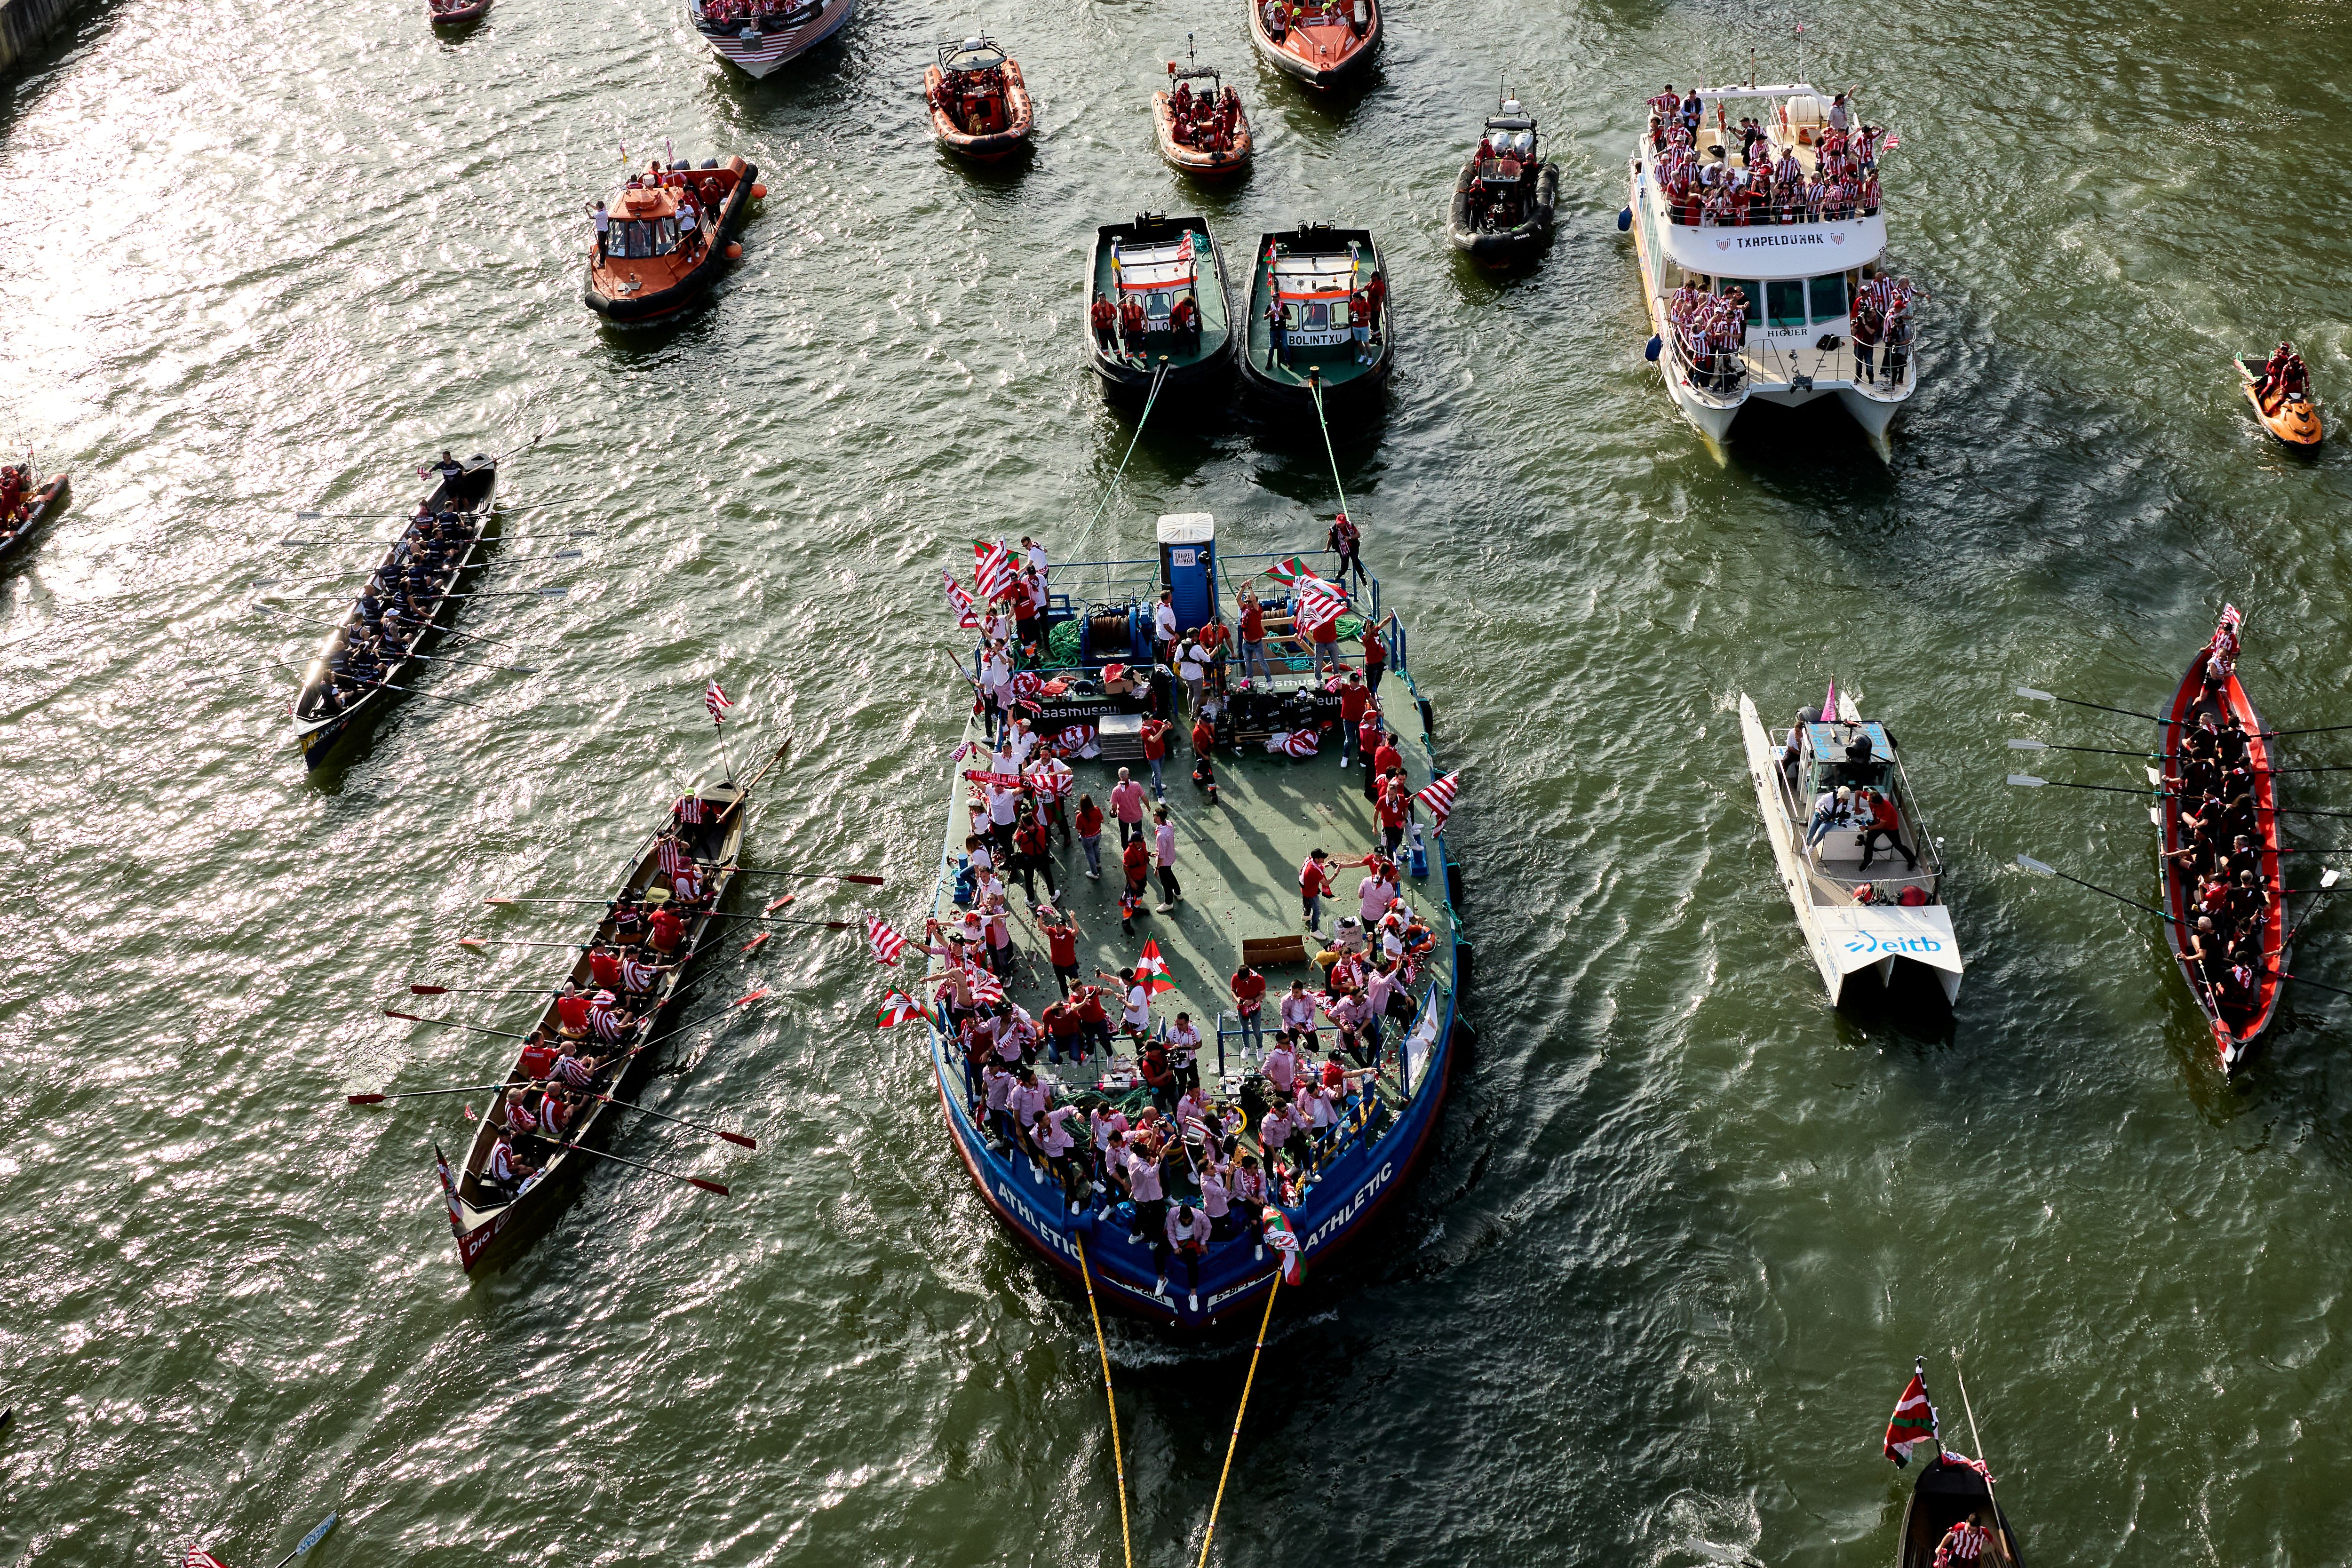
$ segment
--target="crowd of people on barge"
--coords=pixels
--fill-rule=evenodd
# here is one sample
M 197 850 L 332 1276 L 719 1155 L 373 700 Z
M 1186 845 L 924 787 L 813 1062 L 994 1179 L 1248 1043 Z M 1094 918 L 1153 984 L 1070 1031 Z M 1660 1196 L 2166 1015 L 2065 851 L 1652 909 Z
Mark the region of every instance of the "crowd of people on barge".
M 1336 740 L 1342 764 L 1360 768 L 1381 829 L 1378 843 L 1344 859 L 1318 847 L 1296 872 L 1310 981 L 1270 994 L 1266 976 L 1244 962 L 1231 976 L 1228 1018 L 1161 1007 L 1154 973 L 1144 963 L 1087 973 L 1078 954 L 1086 934 L 1064 898 L 1055 849 L 1082 851 L 1067 875 L 1120 879 L 1121 936 L 1132 940 L 1146 915 L 1175 915 L 1183 901 L 1169 763 L 1189 736 L 1196 821 L 1214 832 L 1217 753 L 1240 742 L 1231 707 L 1236 692 L 1270 679 L 1269 641 L 1280 641 L 1282 613 L 1244 587 L 1234 626 L 1219 620 L 1183 632 L 1166 594 L 1150 616 L 1158 681 L 1137 675 L 1145 768 L 1118 767 L 1104 803 L 1079 788 L 1070 762 L 1094 746 L 1089 730 L 1039 733 L 1022 678 L 1037 680 L 1052 569 L 1043 544 L 1024 539 L 1021 568 L 983 624 L 976 694 L 983 724 L 965 773 L 970 829 L 951 881 L 956 913 L 932 917 L 909 949 L 933 961 L 935 991 L 924 999 L 960 1052 L 966 1104 L 995 1148 L 1057 1182 L 1073 1215 L 1093 1205 L 1156 1253 L 1163 1289 L 1171 1266 L 1192 1286 L 1202 1252 L 1220 1238 L 1256 1228 L 1263 1204 L 1296 1205 L 1332 1152 L 1389 1114 L 1377 1085 L 1385 1060 L 1393 1077 L 1396 1030 L 1412 1018 L 1437 939 L 1405 895 L 1405 846 L 1416 805 L 1378 693 L 1388 658 L 1380 620 L 1364 627 L 1361 661 L 1341 666 L 1333 626 L 1298 637 L 1298 651 L 1328 648 L 1328 659 L 1309 657 L 1302 680 L 1337 701 L 1330 734 L 1307 737 L 1310 753 Z M 1329 537 L 1345 578 L 1364 574 L 1356 526 L 1339 519 Z M 1011 994 L 1039 956 L 1052 977 L 1046 1005 L 1034 1013 Z M 1202 1068 L 1223 1043 L 1245 1065 L 1234 1097 Z M 1361 871 L 1349 909 L 1325 931 L 1324 911 L 1346 870 Z M 1115 823 L 1114 864 L 1105 872 L 1103 836 Z
M 1697 226 L 1792 225 L 1874 216 L 1883 203 L 1877 162 L 1891 142 L 1880 126 L 1858 123 L 1846 93 L 1836 93 L 1825 112 L 1825 124 L 1802 129 L 1812 149 L 1810 169 L 1799 155 L 1797 132 L 1784 124 L 1780 136 L 1754 118 L 1743 118 L 1738 127 L 1724 127 L 1721 144 L 1700 148 L 1703 106 L 1697 89 L 1678 96 L 1670 83 L 1651 101 L 1647 142 L 1659 188 L 1666 195 L 1676 223 Z
M 1236 142 L 1241 117 L 1241 101 L 1237 89 L 1229 85 L 1196 94 L 1189 81 L 1180 80 L 1169 99 L 1171 137 L 1178 144 L 1203 153 L 1233 152 Z
M 651 849 L 653 872 L 642 887 L 626 889 L 607 903 L 595 937 L 579 949 L 586 977 L 559 984 L 541 1021 L 525 1039 L 517 1063 L 518 1077 L 493 1103 L 488 1118 L 495 1134 L 487 1162 L 477 1175 L 496 1201 L 508 1201 L 526 1191 L 645 1044 L 670 979 L 694 956 L 689 942 L 695 924 L 715 903 L 719 888 L 694 852 L 695 837 L 715 808 L 691 794 L 673 805 L 671 825 L 658 835 Z
M 2161 786 L 2178 799 L 2179 847 L 2165 853 L 2168 870 L 2183 886 L 2188 927 L 2181 934 L 2179 952 L 2216 1013 L 2241 1016 L 2258 1010 L 2264 979 L 2273 966 L 2265 952 L 2273 909 L 2280 896 L 2265 868 L 2263 809 L 2257 795 L 2258 764 L 2248 732 L 2226 700 L 2226 687 L 2235 653 L 2235 632 L 2225 625 L 2208 657 L 2207 695 L 2213 699 L 2183 731 L 2179 752 L 2171 758 Z
M 1737 388 L 1746 374 L 1744 357 L 1749 327 L 1758 305 L 1738 283 L 1727 282 L 1713 291 L 1688 279 L 1665 297 L 1664 311 L 1678 350 L 1706 389 L 1725 394 Z M 1866 267 L 1849 309 L 1845 343 L 1854 357 L 1854 380 L 1874 385 L 1883 378 L 1891 388 L 1899 388 L 1909 370 L 1916 305 L 1921 298 L 1910 281 Z
M 367 579 L 326 658 L 323 676 L 298 712 L 301 720 L 318 721 L 333 718 L 373 691 L 389 687 L 451 587 L 483 525 L 479 516 L 446 506 L 436 511 L 429 499 L 419 505 L 385 560 Z M 464 466 L 446 450 L 434 470 L 446 483 L 464 473 Z

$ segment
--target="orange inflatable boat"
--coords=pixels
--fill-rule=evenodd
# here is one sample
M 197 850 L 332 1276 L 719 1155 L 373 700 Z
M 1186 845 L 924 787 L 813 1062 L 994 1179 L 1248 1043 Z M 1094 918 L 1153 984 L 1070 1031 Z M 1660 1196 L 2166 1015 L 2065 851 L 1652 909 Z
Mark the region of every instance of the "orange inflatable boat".
M 1253 0 L 1249 12 L 1253 41 L 1261 56 L 1272 66 L 1309 87 L 1328 89 L 1355 76 L 1370 64 L 1381 33 L 1378 0 Z
M 2259 368 L 2242 356 L 2233 362 L 2241 376 L 2243 392 L 2264 427 L 2281 442 L 2300 448 L 2315 447 L 2321 442 L 2324 432 L 2318 408 L 2307 391 L 2294 396 L 2278 399 L 2273 406 L 2266 408 L 2259 390 Z
M 925 69 L 925 93 L 936 138 L 950 150 L 982 163 L 1002 160 L 1027 145 L 1034 128 L 1034 109 L 1019 64 L 983 35 L 940 46 L 938 62 Z

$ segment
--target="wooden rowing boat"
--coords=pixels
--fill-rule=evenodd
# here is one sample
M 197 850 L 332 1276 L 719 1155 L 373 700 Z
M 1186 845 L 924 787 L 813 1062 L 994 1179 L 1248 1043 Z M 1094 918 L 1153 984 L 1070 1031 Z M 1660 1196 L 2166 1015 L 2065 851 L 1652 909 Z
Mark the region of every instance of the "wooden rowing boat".
M 2242 390 L 2265 429 L 2284 444 L 2298 448 L 2316 447 L 2324 437 L 2323 424 L 2315 400 L 2307 395 L 2283 401 L 2275 410 L 2265 409 L 2259 392 L 2259 366 L 2240 356 L 2231 361 L 2242 379 Z
M 292 731 L 310 772 L 346 754 L 347 744 L 362 735 L 427 666 L 416 656 L 430 649 L 466 602 L 453 595 L 480 561 L 497 484 L 498 459 L 478 454 L 465 463 L 459 475 L 440 480 L 425 502 L 436 514 L 455 510 L 469 529 L 455 571 L 429 607 L 427 619 L 400 660 L 387 668 L 381 680 L 338 711 L 329 711 L 323 700 L 330 676 L 328 662 L 343 633 L 340 627 L 324 637 L 291 706 Z M 392 571 L 402 541 L 395 538 L 369 578 Z M 348 627 L 358 620 L 358 594 L 341 626 Z
M 1034 108 L 1019 63 L 984 35 L 939 46 L 938 62 L 925 68 L 925 96 L 935 136 L 946 148 L 974 162 L 995 163 L 1026 147 L 1034 130 Z
M 2192 659 L 2167 712 L 2160 753 L 2168 758 L 2180 758 L 2189 730 L 2208 711 L 2225 721 L 2233 716 L 2247 733 L 2248 764 L 2253 771 L 2260 879 L 2273 893 L 2263 919 L 2260 960 L 2251 994 L 2214 984 L 2198 963 L 2185 956 L 2185 938 L 2197 911 L 2195 873 L 2170 856 L 2187 844 L 2180 824 L 2183 803 L 2169 790 L 2150 812 L 2159 830 L 2159 867 L 2167 942 L 2208 1024 L 2223 1071 L 2232 1074 L 2245 1063 L 2273 1016 L 2288 960 L 2285 941 L 2280 833 L 2273 755 L 2260 714 L 2237 676 L 2233 658 L 2225 682 L 2208 684 L 2208 668 L 2224 629 L 2235 637 L 2238 616 L 2229 608 L 2215 636 Z
M 69 475 L 60 473 L 52 477 L 33 492 L 26 505 L 26 520 L 11 532 L 0 536 L 0 565 L 4 565 L 18 555 L 27 552 L 34 538 L 51 516 L 62 511 L 69 497 Z
M 750 202 L 766 195 L 755 166 L 736 155 L 724 163 L 707 158 L 698 169 L 680 160 L 615 194 L 608 209 L 608 229 L 601 247 L 593 236 L 582 300 L 590 310 L 617 323 L 667 316 L 702 299 L 741 247 L 733 242 L 748 220 Z M 697 230 L 691 246 L 678 229 L 683 182 L 691 182 L 697 199 Z M 667 183 L 649 185 L 656 176 Z
M 1983 1473 L 1973 1465 L 1962 1462 L 1939 1451 L 1919 1474 L 1905 1509 L 1895 1568 L 1933 1568 L 1936 1549 L 1950 1526 L 1972 1515 L 1980 1526 L 1994 1531 L 1997 1544 L 1988 1547 L 1979 1561 L 1979 1568 L 2022 1568 L 2022 1559 L 2016 1535 L 1998 1503 Z
M 476 21 L 486 16 L 494 0 L 465 0 L 445 6 L 427 0 L 430 24 L 436 26 L 463 25 Z
M 559 1147 L 552 1151 L 538 1178 L 509 1202 L 483 1178 L 499 1131 L 486 1116 L 459 1173 L 442 1174 L 461 1266 L 468 1272 L 512 1258 L 560 1215 L 589 1167 L 602 1162 Z M 705 867 L 704 884 L 710 899 L 704 912 L 688 925 L 682 950 L 697 954 L 731 885 L 752 788 L 782 754 L 781 750 L 740 787 L 730 782 L 695 792 L 703 805 L 703 823 L 685 828 L 688 850 Z M 648 1041 L 660 1033 L 660 1020 L 697 971 L 689 962 L 662 977 L 642 1016 L 641 1037 Z M 660 876 L 656 830 L 648 833 L 614 892 L 639 893 L 667 881 Z M 568 1131 L 567 1141 L 594 1149 L 617 1113 L 612 1105 L 590 1100 Z M 623 1100 L 651 1073 L 655 1057 L 641 1050 L 628 1058 L 603 1091 Z M 591 974 L 584 949 L 563 979 L 585 986 Z M 552 995 L 535 1022 L 552 1037 L 559 1025 Z M 518 1052 L 504 1082 L 517 1086 L 530 1081 Z M 613 936 L 611 921 L 601 919 L 582 941 Z
M 1274 67 L 1310 88 L 1332 89 L 1362 72 L 1370 63 L 1381 34 L 1380 0 L 1258 0 L 1248 5 L 1252 39 L 1259 53 Z

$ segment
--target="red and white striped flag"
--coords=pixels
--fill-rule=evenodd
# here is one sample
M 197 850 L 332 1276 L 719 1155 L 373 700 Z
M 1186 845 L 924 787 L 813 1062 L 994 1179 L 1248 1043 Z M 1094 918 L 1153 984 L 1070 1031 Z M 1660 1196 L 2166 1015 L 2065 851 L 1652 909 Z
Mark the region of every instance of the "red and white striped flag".
M 1291 757 L 1297 758 L 1316 756 L 1319 749 L 1316 735 L 1312 731 L 1301 729 L 1288 732 L 1283 740 L 1281 749 Z
M 227 1568 L 226 1564 L 212 1553 L 200 1548 L 190 1547 L 184 1568 Z
M 1880 149 L 1881 152 L 1890 152 L 1896 149 L 1902 142 L 1898 132 L 1889 129 Z
M 982 601 L 991 602 L 1011 595 L 1015 581 L 1010 552 L 1001 541 L 992 542 L 976 541 L 974 546 L 976 588 Z
M 704 699 L 706 710 L 716 726 L 722 724 L 725 713 L 732 705 L 723 691 L 719 681 L 714 678 L 708 686 Z
M 1137 973 L 1144 982 L 1150 994 L 1154 994 L 1175 988 L 1175 984 L 1169 977 L 1168 966 L 1153 938 L 1145 943 L 1136 966 Z
M 1443 775 L 1414 795 L 1413 799 L 1430 812 L 1437 828 L 1441 831 L 1454 804 L 1458 790 L 1458 770 Z
M 1937 1417 L 1924 1384 L 1924 1361 L 1915 1363 L 1915 1371 L 1897 1402 L 1886 1430 L 1884 1446 L 1885 1456 L 1899 1468 L 1906 1464 L 1916 1443 L 1937 1441 Z
M 1301 1279 L 1300 1244 L 1286 1217 L 1271 1204 L 1265 1206 L 1264 1233 L 1266 1244 L 1277 1251 L 1283 1282 L 1297 1284 Z
M 461 1240 L 464 1236 L 457 1184 L 445 1155 L 436 1142 L 435 1145 L 437 1172 L 443 1190 L 453 1231 Z
M 923 1008 L 913 998 L 898 991 L 893 990 L 887 993 L 877 1011 L 877 1023 L 881 1027 L 892 1027 L 923 1016 Z
M 1349 601 L 1344 591 L 1318 577 L 1307 577 L 1297 583 L 1294 601 L 1294 619 L 1299 630 L 1312 637 L 1333 626 L 1348 608 Z
M 877 916 L 869 916 L 866 922 L 869 947 L 877 963 L 887 966 L 896 965 L 908 942 L 904 936 Z
M 962 629 L 978 629 L 982 624 L 975 602 L 971 593 L 965 590 L 951 572 L 942 569 L 942 576 L 947 596 L 951 609 L 957 615 L 957 626 Z
M 966 979 L 974 1002 L 983 1005 L 992 1005 L 1005 1000 L 1005 992 L 999 978 L 979 964 L 966 965 Z

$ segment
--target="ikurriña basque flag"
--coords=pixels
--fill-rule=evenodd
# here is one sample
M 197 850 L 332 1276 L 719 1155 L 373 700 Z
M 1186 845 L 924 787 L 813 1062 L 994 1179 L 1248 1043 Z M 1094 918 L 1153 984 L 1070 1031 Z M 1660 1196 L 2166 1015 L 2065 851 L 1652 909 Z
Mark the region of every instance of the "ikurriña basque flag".
M 1265 1207 L 1264 1231 L 1266 1243 L 1276 1250 L 1280 1260 L 1281 1277 L 1284 1282 L 1298 1284 L 1301 1279 L 1300 1250 L 1298 1238 L 1281 1212 L 1271 1205 Z
M 923 1008 L 913 998 L 898 991 L 893 990 L 887 993 L 877 1011 L 877 1023 L 881 1027 L 893 1027 L 923 1016 Z
M 1937 1417 L 1924 1384 L 1924 1358 L 1915 1362 L 1915 1371 L 1896 1404 L 1886 1430 L 1884 1446 L 1885 1455 L 1900 1468 L 1909 1461 L 1914 1447 L 1922 1442 L 1937 1443 Z

